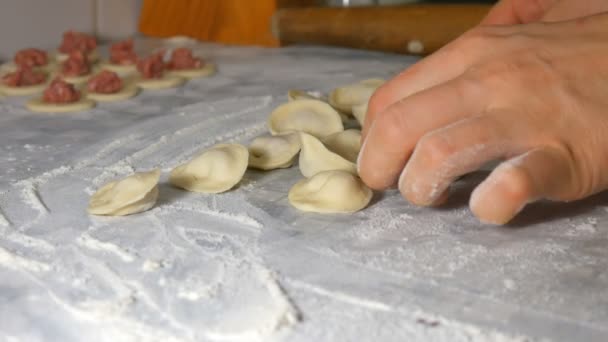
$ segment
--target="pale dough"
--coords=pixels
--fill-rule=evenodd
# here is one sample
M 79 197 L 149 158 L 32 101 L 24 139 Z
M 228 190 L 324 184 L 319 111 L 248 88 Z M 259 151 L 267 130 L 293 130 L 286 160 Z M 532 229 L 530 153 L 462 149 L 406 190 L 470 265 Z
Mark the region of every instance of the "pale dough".
M 156 79 L 144 79 L 140 77 L 137 82 L 137 84 L 140 88 L 144 89 L 157 90 L 177 87 L 183 84 L 186 80 L 182 77 L 169 75 L 170 74 L 165 74 L 162 78 Z
M 57 64 L 52 61 L 52 56 L 49 56 L 49 61 L 46 65 L 32 68 L 35 70 L 38 70 L 50 73 L 56 69 L 57 69 Z M 13 62 L 7 62 L 5 63 L 0 65 L 0 72 L 13 72 L 17 70 L 18 69 L 17 65 Z
M 135 64 L 129 64 L 125 65 L 121 64 L 114 64 L 108 61 L 100 64 L 100 69 L 105 70 L 103 69 L 108 70 L 116 73 L 120 75 L 120 76 L 127 75 L 134 73 L 138 70 Z
M 197 40 L 193 38 L 185 36 L 174 36 L 167 38 L 163 41 L 168 45 L 179 46 L 183 46 L 195 44 Z
M 82 96 L 80 100 L 72 103 L 61 104 L 47 103 L 42 100 L 42 98 L 36 98 L 31 100 L 27 102 L 26 106 L 29 110 L 33 112 L 56 113 L 62 113 L 84 111 L 92 108 L 95 106 L 95 102 L 93 100 L 87 99 Z
M 13 87 L 8 86 L 4 84 L 0 83 L 0 91 L 8 96 L 22 96 L 31 95 L 39 93 L 42 93 L 48 84 L 49 83 L 46 82 L 36 85 L 29 86 Z
M 229 190 L 239 183 L 247 169 L 249 153 L 247 148 L 238 144 L 220 144 L 206 150 L 188 162 L 174 168 L 171 172 L 169 180 L 172 185 L 189 191 L 207 193 L 221 193 Z
M 370 79 L 336 88 L 330 93 L 329 102 L 333 107 L 346 113 L 353 113 L 353 106 L 359 105 L 367 102 L 376 89 L 382 85 L 385 81 L 381 79 Z
M 168 70 L 166 74 L 170 75 L 182 77 L 188 79 L 200 78 L 209 76 L 215 73 L 216 69 L 215 65 L 210 63 L 206 63 L 202 68 L 195 69 L 175 70 Z
M 352 113 L 355 118 L 361 127 L 364 125 L 366 115 L 368 108 L 368 101 L 365 102 L 357 105 L 352 106 Z
M 47 76 L 46 81 L 40 84 L 36 85 L 27 86 L 15 87 L 8 86 L 0 82 L 0 92 L 1 92 L 8 96 L 24 96 L 31 95 L 43 92 L 50 82 L 52 75 L 49 75 L 49 73 L 40 69 L 40 71 L 44 72 Z M 0 77 L 14 71 L 3 70 L 3 72 L 0 72 Z
M 110 94 L 96 93 L 86 91 L 86 97 L 95 101 L 100 102 L 112 102 L 117 101 L 126 100 L 135 96 L 139 93 L 139 89 L 137 85 L 133 80 L 123 80 L 124 84 L 123 88 L 119 92 Z
M 99 61 L 100 56 L 97 50 L 92 50 L 88 55 L 88 61 L 93 64 Z M 57 50 L 54 54 L 57 62 L 61 63 L 65 61 L 69 58 L 69 54 L 65 54 L 58 51 Z
M 308 99 L 318 100 L 329 104 L 327 96 L 324 95 L 318 92 L 306 91 L 297 89 L 288 90 L 288 100 L 291 101 L 299 100 Z M 343 123 L 347 123 L 350 119 L 349 115 L 346 114 L 336 109 L 341 118 Z
M 361 147 L 361 131 L 356 129 L 350 129 L 333 134 L 322 139 L 323 144 L 331 151 L 338 154 L 351 162 L 356 163 L 357 158 Z
M 292 187 L 288 194 L 289 201 L 293 206 L 302 211 L 324 213 L 351 213 L 364 209 L 369 203 L 373 196 L 372 190 L 365 185 L 357 176 L 345 171 L 334 170 L 322 172 L 317 174 L 311 178 L 301 180 Z
M 157 200 L 159 192 L 158 185 L 161 171 L 157 169 L 152 171 L 137 173 L 118 181 L 111 182 L 103 186 L 91 197 L 88 208 L 89 213 L 95 215 L 120 216 L 134 214 L 148 210 L 153 207 Z
M 302 174 L 307 178 L 311 177 L 320 172 L 332 170 L 342 170 L 356 175 L 357 173 L 356 165 L 338 154 L 331 151 L 317 138 L 307 133 L 300 133 L 301 147 L 299 158 L 299 167 Z
M 87 74 L 80 76 L 61 76 L 61 73 L 59 73 L 60 77 L 66 82 L 70 83 L 74 85 L 81 85 L 85 83 L 94 75 L 94 71 L 92 69 L 91 72 Z
M 296 89 L 290 89 L 292 90 L 288 90 L 288 94 L 287 94 L 289 102 L 290 101 L 307 99 L 320 100 L 318 101 L 328 102 L 328 98 L 325 96 L 317 92 L 312 92 Z
M 311 134 L 318 137 L 323 137 L 344 130 L 342 121 L 337 111 L 328 104 L 318 100 L 305 99 L 288 102 L 279 106 L 271 113 L 267 124 L 270 131 L 273 135 L 291 132 L 303 132 Z
M 287 168 L 292 166 L 301 147 L 299 135 L 295 133 L 288 133 L 288 134 L 272 136 L 262 136 L 253 140 L 249 147 L 249 167 L 264 170 L 271 170 L 281 168 Z

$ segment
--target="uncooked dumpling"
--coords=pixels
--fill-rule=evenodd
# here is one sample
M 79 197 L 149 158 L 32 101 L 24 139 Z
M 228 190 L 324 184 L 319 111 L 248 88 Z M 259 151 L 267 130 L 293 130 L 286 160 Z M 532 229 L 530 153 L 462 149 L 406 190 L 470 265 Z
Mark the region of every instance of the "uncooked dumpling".
M 356 176 L 348 172 L 337 170 L 320 172 L 311 178 L 301 180 L 290 189 L 288 196 L 290 203 L 299 210 L 312 212 L 325 213 L 349 213 L 358 211 L 366 207 L 369 203 L 374 193 Z
M 264 170 L 270 170 L 290 167 L 293 163 L 299 151 L 301 146 L 299 137 L 297 133 L 288 133 L 288 134 L 272 136 L 262 136 L 253 140 L 249 147 L 249 166 L 253 168 Z
M 291 101 L 307 99 L 319 100 L 324 102 L 328 101 L 327 97 L 317 92 L 311 92 L 297 89 L 293 89 L 288 91 L 288 99 Z
M 344 112 L 349 113 L 353 113 L 353 107 L 367 102 L 376 89 L 384 83 L 384 80 L 380 79 L 369 79 L 334 89 L 330 94 L 329 99 L 329 103 L 335 108 Z
M 153 207 L 158 197 L 158 183 L 160 176 L 160 170 L 155 170 L 148 172 L 136 173 L 128 177 L 118 181 L 111 182 L 103 186 L 91 197 L 88 208 L 89 213 L 95 215 L 120 216 L 133 214 L 145 211 Z
M 249 154 L 247 148 L 238 144 L 219 144 L 207 149 L 190 161 L 173 169 L 170 175 L 170 183 L 177 187 L 194 192 L 211 193 L 219 193 L 224 192 L 232 188 L 240 182 L 247 168 Z
M 276 108 L 270 115 L 268 122 L 268 126 L 270 131 L 273 135 L 292 132 L 303 132 L 311 134 L 318 137 L 323 137 L 344 130 L 342 121 L 337 111 L 328 104 L 318 100 L 305 99 L 288 102 Z
M 318 100 L 327 103 L 329 101 L 328 97 L 318 92 L 308 91 L 294 89 L 288 91 L 288 99 L 291 101 L 299 100 L 308 99 Z M 343 123 L 348 123 L 351 118 L 350 116 L 340 111 L 337 111 Z
M 322 143 L 331 151 L 338 154 L 351 162 L 356 163 L 357 158 L 361 147 L 361 131 L 356 129 L 349 129 L 342 132 L 335 133 L 322 139 Z
M 352 113 L 355 118 L 361 127 L 362 126 L 363 126 L 365 121 L 366 113 L 367 113 L 369 100 L 365 102 L 352 107 Z
M 310 134 L 300 133 L 301 149 L 299 160 L 299 167 L 302 174 L 307 178 L 311 177 L 320 172 L 332 170 L 341 170 L 349 172 L 353 174 L 357 174 L 356 165 L 352 162 L 344 158 L 338 154 L 331 151 L 318 139 Z

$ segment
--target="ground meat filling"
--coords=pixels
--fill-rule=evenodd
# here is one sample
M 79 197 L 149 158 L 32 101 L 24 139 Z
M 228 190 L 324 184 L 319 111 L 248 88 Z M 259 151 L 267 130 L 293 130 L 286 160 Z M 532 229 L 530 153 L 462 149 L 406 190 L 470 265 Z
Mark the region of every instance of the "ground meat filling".
M 137 56 L 134 50 L 134 44 L 132 39 L 128 39 L 114 44 L 110 48 L 110 62 L 114 64 L 125 65 L 131 65 L 137 63 Z
M 191 50 L 187 48 L 178 48 L 173 51 L 170 61 L 167 64 L 167 68 L 170 70 L 178 70 L 199 69 L 204 65 L 204 61 L 202 59 L 194 57 Z
M 144 79 L 158 79 L 163 77 L 165 66 L 163 59 L 164 52 L 161 51 L 150 56 L 144 59 L 138 61 L 137 66 L 138 71 L 139 71 Z
M 28 67 L 20 67 L 15 71 L 7 74 L 2 77 L 2 83 L 7 86 L 12 87 L 21 87 L 37 85 L 45 82 L 48 76 L 43 72 L 34 70 Z
M 14 58 L 14 62 L 17 66 L 22 67 L 29 68 L 42 66 L 47 65 L 48 61 L 48 57 L 46 51 L 38 49 L 31 48 L 21 50 L 16 53 Z
M 86 54 L 81 51 L 74 51 L 70 53 L 68 58 L 62 65 L 62 75 L 68 77 L 75 77 L 85 75 L 90 73 L 90 64 L 86 55 Z
M 100 73 L 88 81 L 87 88 L 90 92 L 94 93 L 107 94 L 111 94 L 119 92 L 123 88 L 123 83 L 120 77 L 114 72 L 105 70 Z
M 95 37 L 88 35 L 84 33 L 73 31 L 68 31 L 63 34 L 63 38 L 61 44 L 59 48 L 59 52 L 66 54 L 68 54 L 74 51 L 80 51 L 85 53 L 89 53 L 96 49 L 97 43 Z
M 47 103 L 58 104 L 64 104 L 76 102 L 80 99 L 80 93 L 76 90 L 72 84 L 66 82 L 59 78 L 57 78 L 52 81 L 43 94 L 43 101 Z

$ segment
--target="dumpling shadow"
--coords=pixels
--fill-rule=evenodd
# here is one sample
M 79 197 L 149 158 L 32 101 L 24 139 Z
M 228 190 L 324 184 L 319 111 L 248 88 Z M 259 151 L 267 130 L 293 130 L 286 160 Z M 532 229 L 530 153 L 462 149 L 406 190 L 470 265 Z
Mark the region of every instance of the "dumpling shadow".
M 606 191 L 582 200 L 567 203 L 563 202 L 541 201 L 531 204 L 524 209 L 516 218 L 504 227 L 519 229 L 543 222 L 550 222 L 566 218 L 578 216 L 587 214 L 595 210 L 599 207 L 608 206 L 608 193 Z
M 187 196 L 188 195 L 188 191 L 175 187 L 168 182 L 160 182 L 158 186 L 159 188 L 159 196 L 157 201 L 158 205 L 163 205 L 170 204 L 178 200 Z
M 606 191 L 579 201 L 564 203 L 566 202 L 541 201 L 530 204 L 509 223 L 503 227 L 513 229 L 520 229 L 544 222 L 551 222 L 566 218 L 585 214 L 594 211 L 597 207 L 608 206 L 608 191 Z M 477 171 L 464 176 L 454 184 L 450 190 L 450 196 L 447 202 L 438 208 L 438 210 L 452 210 L 468 206 L 469 199 L 472 191 L 487 177 L 490 171 Z

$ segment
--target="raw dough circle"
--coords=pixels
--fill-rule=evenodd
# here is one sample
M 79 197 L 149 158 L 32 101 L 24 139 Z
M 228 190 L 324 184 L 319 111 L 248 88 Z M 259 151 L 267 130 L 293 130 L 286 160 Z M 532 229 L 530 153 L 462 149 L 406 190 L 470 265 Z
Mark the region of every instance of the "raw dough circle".
M 47 82 L 36 85 L 28 86 L 14 87 L 8 86 L 4 84 L 0 84 L 0 91 L 8 96 L 20 96 L 31 95 L 43 92 L 47 85 Z
M 47 103 L 42 100 L 42 98 L 36 98 L 29 101 L 26 106 L 29 110 L 33 112 L 52 113 L 62 113 L 84 111 L 93 108 L 95 105 L 95 101 L 81 97 L 80 100 L 72 103 L 60 104 Z
M 127 65 L 119 64 L 115 64 L 108 61 L 106 62 L 100 63 L 100 69 L 105 70 L 103 69 L 108 70 L 116 73 L 122 76 L 122 75 L 126 75 L 134 73 L 138 70 L 135 64 L 125 64 Z
M 189 191 L 207 193 L 221 193 L 229 190 L 239 183 L 247 169 L 249 152 L 247 148 L 238 144 L 220 144 L 206 150 L 188 162 L 176 167 L 171 171 L 169 180 L 172 185 Z
M 93 64 L 99 61 L 100 56 L 98 51 L 95 49 L 88 54 L 88 61 Z M 69 54 L 62 53 L 58 51 L 57 50 L 54 54 L 57 62 L 61 63 L 65 61 L 69 58 Z
M 52 78 L 52 76 L 49 72 L 39 69 L 41 72 L 45 73 L 47 78 L 43 83 L 35 85 L 28 86 L 14 87 L 8 86 L 0 82 L 0 91 L 8 96 L 24 96 L 31 95 L 39 93 L 42 93 Z M 3 70 L 0 74 L 2 76 L 14 71 Z
M 167 74 L 170 75 L 182 77 L 188 79 L 200 78 L 209 76 L 215 73 L 216 69 L 215 65 L 210 63 L 206 63 L 202 68 L 195 69 L 175 70 L 167 71 Z
M 35 67 L 32 69 L 43 71 L 49 73 L 53 71 L 58 67 L 56 63 L 51 59 L 51 56 L 49 56 L 49 61 L 46 65 L 42 66 Z M 13 72 L 17 70 L 18 69 L 17 65 L 13 62 L 7 62 L 5 63 L 0 65 L 0 72 Z
M 305 177 L 309 178 L 320 172 L 332 170 L 342 170 L 356 175 L 357 173 L 356 165 L 338 154 L 331 151 L 318 139 L 311 135 L 304 133 L 300 133 L 301 149 L 299 159 L 299 167 L 301 172 Z
M 267 124 L 271 133 L 275 135 L 283 133 L 296 132 L 303 132 L 311 134 L 318 137 L 323 137 L 344 130 L 342 121 L 337 111 L 328 104 L 318 100 L 307 99 L 291 101 L 283 104 L 278 107 L 271 113 Z
M 134 214 L 148 210 L 153 207 L 157 200 L 159 192 L 158 187 L 158 183 L 160 176 L 160 170 L 157 169 L 152 171 L 137 173 L 121 180 L 108 183 L 101 187 L 91 198 L 87 209 L 90 214 L 97 215 L 120 216 Z
M 138 94 L 139 90 L 138 86 L 133 82 L 125 85 L 120 91 L 116 93 L 106 94 L 102 93 L 86 92 L 86 97 L 95 101 L 100 102 L 112 102 L 117 101 L 126 100 L 135 96 Z
M 299 135 L 295 133 L 271 136 L 262 136 L 253 140 L 249 147 L 249 167 L 264 170 L 271 170 L 281 168 L 289 168 L 293 163 L 301 147 Z
M 334 170 L 319 173 L 311 178 L 301 180 L 290 189 L 288 196 L 289 201 L 293 206 L 302 211 L 324 213 L 350 213 L 358 211 L 366 207 L 371 200 L 373 193 L 357 176 L 345 171 Z
M 137 81 L 137 85 L 142 89 L 157 90 L 163 89 L 174 88 L 179 86 L 183 84 L 186 80 L 181 77 L 165 74 L 162 78 L 156 79 L 144 79 L 140 77 Z
M 85 83 L 94 75 L 94 71 L 92 69 L 90 73 L 80 76 L 61 76 L 61 73 L 59 73 L 60 77 L 66 82 L 70 83 L 74 85 L 81 85 Z
M 198 41 L 196 39 L 186 36 L 173 36 L 168 38 L 167 38 L 163 41 L 168 45 L 173 45 L 177 46 L 190 45 L 194 44 Z

